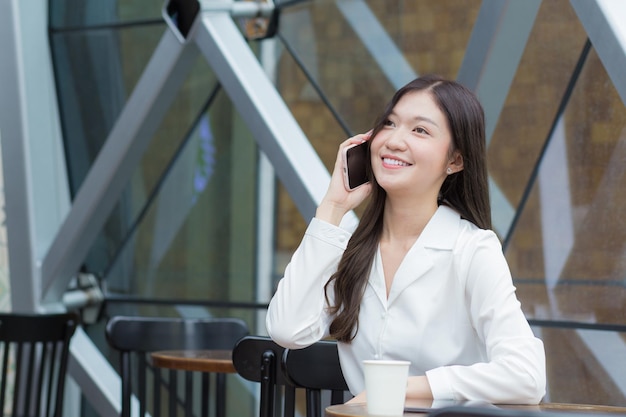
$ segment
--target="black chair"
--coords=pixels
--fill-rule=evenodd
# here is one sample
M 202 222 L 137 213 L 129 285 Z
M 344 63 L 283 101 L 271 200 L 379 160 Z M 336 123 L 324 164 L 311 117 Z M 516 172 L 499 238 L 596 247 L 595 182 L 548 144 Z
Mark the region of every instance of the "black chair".
M 0 351 L 2 355 L 0 390 L 0 411 L 5 409 L 5 401 L 11 401 L 7 397 L 13 389 L 11 416 L 33 416 L 62 417 L 62 411 L 70 342 L 79 322 L 79 317 L 72 313 L 46 314 L 25 314 L 9 313 L 0 315 Z
M 268 337 L 258 336 L 247 336 L 237 343 L 233 351 L 233 363 L 238 374 L 247 380 L 260 383 L 260 398 L 259 417 L 273 417 L 277 415 L 291 416 L 295 416 L 295 388 L 288 384 L 281 370 L 281 359 L 285 349 L 274 342 Z M 281 390 L 284 390 L 284 408 L 281 413 L 275 404 L 280 403 Z
M 249 334 L 248 327 L 244 321 L 232 318 L 203 319 L 159 318 L 118 316 L 110 319 L 106 327 L 106 338 L 111 347 L 120 352 L 120 370 L 122 382 L 122 417 L 129 417 L 131 409 L 131 398 L 133 394 L 137 397 L 141 416 L 145 415 L 150 396 L 153 397 L 151 415 L 157 417 L 161 415 L 161 389 L 164 383 L 161 370 L 151 365 L 149 356 L 150 352 L 162 350 L 206 349 L 231 350 L 239 339 Z M 178 396 L 177 377 L 178 371 L 168 369 L 169 415 L 174 416 L 179 405 L 184 406 L 186 415 L 192 415 L 193 395 L 193 371 L 185 371 L 185 393 L 181 403 Z M 225 393 L 226 375 L 217 373 L 215 377 L 216 383 L 216 416 L 225 415 Z M 208 373 L 202 373 L 202 394 L 201 416 L 209 416 L 208 400 L 210 379 Z M 146 381 L 151 377 L 153 382 L 150 390 Z
M 306 348 L 294 350 L 285 348 L 282 358 L 282 369 L 288 383 L 296 387 L 306 389 L 306 417 L 321 417 L 326 404 L 322 403 L 322 391 L 330 391 L 330 405 L 345 403 L 345 398 L 349 391 L 340 366 L 336 341 L 320 341 Z
M 336 342 L 322 341 L 303 349 L 293 350 L 283 348 L 265 336 L 247 336 L 239 341 L 233 351 L 233 363 L 238 373 L 247 380 L 260 383 L 260 417 L 273 417 L 278 416 L 291 417 L 295 416 L 296 400 L 296 389 L 304 389 L 306 397 L 306 417 L 322 417 L 322 391 L 331 391 L 330 404 L 343 403 L 348 389 L 340 367 Z M 276 404 L 283 404 L 282 411 Z M 281 392 L 284 398 L 281 402 Z

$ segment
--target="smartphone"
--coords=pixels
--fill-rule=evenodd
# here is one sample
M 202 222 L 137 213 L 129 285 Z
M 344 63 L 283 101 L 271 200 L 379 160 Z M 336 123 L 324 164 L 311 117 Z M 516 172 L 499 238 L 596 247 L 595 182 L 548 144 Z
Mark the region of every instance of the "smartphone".
M 351 145 L 345 148 L 342 153 L 344 181 L 345 188 L 349 191 L 351 191 L 368 182 L 367 173 L 368 143 L 364 142 L 360 144 Z

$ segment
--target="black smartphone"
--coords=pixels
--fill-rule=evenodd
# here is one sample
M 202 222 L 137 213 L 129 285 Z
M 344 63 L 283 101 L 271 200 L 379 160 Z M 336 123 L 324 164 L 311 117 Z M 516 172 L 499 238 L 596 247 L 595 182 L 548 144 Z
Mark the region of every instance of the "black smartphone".
M 345 187 L 349 192 L 368 182 L 367 174 L 368 142 L 364 142 L 360 144 L 351 145 L 345 148 L 342 153 L 344 183 Z

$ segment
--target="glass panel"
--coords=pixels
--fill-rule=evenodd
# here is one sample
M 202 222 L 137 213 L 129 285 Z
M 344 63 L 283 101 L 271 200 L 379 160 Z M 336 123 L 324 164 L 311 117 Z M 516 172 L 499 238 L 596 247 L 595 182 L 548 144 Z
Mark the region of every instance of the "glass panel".
M 408 1 L 400 0 L 368 0 L 367 3 L 381 24 L 417 74 L 427 74 L 434 73 L 451 79 L 455 78 L 459 70 L 465 54 L 465 49 L 470 38 L 482 1 L 478 0 L 463 1 L 461 5 L 457 0 L 441 0 L 437 1 L 421 0 Z
M 488 150 L 490 174 L 512 212 L 521 204 L 528 182 L 533 185 L 506 251 L 524 311 L 530 318 L 625 325 L 626 230 L 620 220 L 625 207 L 619 192 L 626 184 L 623 149 L 626 142 L 626 110 L 592 49 L 562 117 L 554 122 L 587 36 L 567 0 L 543 1 Z M 89 256 L 86 269 L 104 277 L 108 293 L 158 300 L 211 301 L 255 302 L 256 262 L 256 224 L 267 219 L 257 219 L 257 144 L 222 91 L 207 110 L 207 101 L 217 82 L 203 58 L 194 67 Z M 349 2 L 318 0 L 287 7 L 281 15 L 280 37 L 284 48 L 277 65 L 277 87 L 326 166 L 331 169 L 340 142 L 351 132 L 366 132 L 398 86 L 417 74 L 438 73 L 453 79 L 459 70 L 482 1 L 374 0 Z M 163 2 L 124 0 L 77 6 L 66 0 L 50 1 L 52 46 L 72 190 L 77 191 L 165 29 L 159 12 Z M 625 336 L 615 332 L 537 328 L 548 353 L 549 392 L 546 401 L 625 404 L 624 381 L 615 375 Z M 277 186 L 273 278 L 278 279 L 307 226 L 286 191 Z M 232 307 L 192 307 L 179 304 L 166 306 L 118 305 L 107 314 L 239 316 L 247 320 L 253 333 L 263 333 L 262 311 Z M 531 177 L 538 160 L 542 160 L 536 181 Z M 341 118 L 339 122 L 325 104 L 326 99 Z M 100 26 L 123 24 L 115 30 Z M 136 25 L 137 20 L 155 25 Z
M 280 33 L 284 41 L 303 65 L 306 72 L 323 91 L 334 108 L 338 111 L 350 130 L 355 133 L 368 130 L 397 87 L 404 84 L 414 77 L 417 72 L 426 73 L 435 72 L 451 78 L 455 77 L 463 58 L 463 52 L 480 5 L 480 1 L 464 2 L 464 8 L 453 7 L 454 1 L 431 2 L 424 0 L 408 2 L 379 0 L 371 1 L 339 2 L 326 0 L 310 2 L 303 6 L 285 9 L 281 17 Z M 317 100 L 309 86 L 302 85 L 304 77 L 294 75 L 296 65 L 288 58 L 284 58 L 280 68 L 280 86 L 290 85 L 289 90 L 282 90 L 287 102 L 296 99 Z
M 623 362 L 623 351 L 626 340 L 626 334 L 606 331 L 574 329 L 534 328 L 535 333 L 541 337 L 546 347 L 547 361 L 548 392 L 543 402 L 612 405 L 626 404 L 623 368 L 615 365 Z
M 83 28 L 91 26 L 98 26 L 115 25 L 125 23 L 150 20 L 162 23 L 161 10 L 164 2 L 151 0 L 109 0 L 87 1 L 63 0 L 50 0 L 50 24 L 52 29 L 70 29 Z
M 460 68 L 465 48 L 480 6 L 480 1 L 465 2 L 463 8 L 454 7 L 454 1 L 431 2 L 423 0 L 411 2 L 378 0 L 372 1 L 341 2 L 322 0 L 287 8 L 281 14 L 280 33 L 286 49 L 279 62 L 278 90 L 329 171 L 333 168 L 339 143 L 349 135 L 341 129 L 342 121 L 352 133 L 368 131 L 395 91 L 394 82 L 406 83 L 416 74 L 414 68 L 423 73 L 435 72 L 453 78 Z M 289 257 L 302 237 L 306 225 L 284 189 L 278 188 L 278 211 L 277 252 Z M 318 85 L 342 120 L 337 121 L 308 78 Z M 412 74 L 391 72 L 390 68 L 405 63 Z M 396 49 L 389 51 L 384 41 L 388 42 Z M 392 79 L 393 75 L 402 76 L 402 80 Z M 367 34 L 376 30 L 376 37 Z M 361 207 L 356 210 L 358 215 L 363 211 Z
M 285 10 L 281 16 L 280 31 L 284 43 L 288 45 L 304 67 L 306 72 L 323 91 L 332 105 L 339 113 L 349 129 L 354 132 L 367 130 L 372 123 L 371 109 L 384 105 L 383 98 L 393 94 L 393 86 L 386 80 L 369 55 L 367 50 L 338 10 L 333 1 L 308 2 L 303 6 Z M 291 57 L 283 56 L 280 66 L 279 77 L 282 95 L 290 107 L 294 100 L 304 103 L 322 104 L 314 89 L 308 85 Z M 355 104 L 357 96 L 360 104 Z
M 550 140 L 550 144 L 543 159 L 532 196 L 523 213 L 507 253 L 511 268 L 520 288 L 526 310 L 535 318 L 570 320 L 597 323 L 626 324 L 626 290 L 624 284 L 626 273 L 626 259 L 625 254 L 626 229 L 620 220 L 626 208 L 626 198 L 614 191 L 626 188 L 626 167 L 623 162 L 626 157 L 626 109 L 593 49 L 589 55 L 565 112 Z
M 505 218 L 502 229 L 498 230 L 503 240 L 512 220 L 506 213 L 515 211 L 519 204 L 531 174 L 552 126 L 569 81 L 583 49 L 586 39 L 586 34 L 567 0 L 557 0 L 548 2 L 542 2 L 535 22 L 490 143 L 488 151 L 488 165 L 491 178 L 504 198 L 505 205 L 496 205 L 492 195 L 493 213 L 494 218 Z
M 226 95 L 220 92 L 207 112 L 201 116 L 184 147 L 176 156 L 174 163 L 130 240 L 126 243 L 107 277 L 109 291 L 147 298 L 163 298 L 183 300 L 223 300 L 254 301 L 254 252 L 256 213 L 255 196 L 256 144 L 237 115 L 233 113 L 232 106 Z M 151 158 L 155 159 L 165 155 L 151 147 Z
M 61 33 L 53 35 L 53 52 L 57 63 L 56 67 L 68 169 L 73 195 L 77 192 L 108 136 L 127 99 L 143 71 L 166 28 L 167 27 L 146 26 Z M 102 234 L 98 237 L 87 258 L 85 270 L 100 276 L 106 275 L 112 259 L 118 255 L 119 246 L 128 238 L 127 234 L 161 178 L 163 173 L 181 145 L 181 140 L 194 122 L 197 114 L 204 107 L 211 92 L 215 87 L 215 79 L 204 58 L 199 58 L 172 104 L 171 111 L 167 114 L 142 159 L 141 166 L 133 175 L 133 179 L 114 208 L 112 216 L 107 220 Z
M 255 299 L 256 201 L 255 180 L 257 155 L 256 144 L 225 94 L 220 90 L 208 110 L 199 117 L 183 146 L 173 157 L 173 165 L 169 168 L 141 216 L 135 220 L 138 226 L 120 242 L 116 242 L 116 256 L 104 275 L 108 295 L 120 295 L 149 300 L 195 301 L 199 304 L 233 302 L 253 303 Z M 194 307 L 177 305 L 169 307 L 169 313 L 185 316 L 231 316 L 243 318 L 252 330 L 256 328 L 256 311 L 225 307 Z M 157 171 L 152 173 L 145 166 L 167 156 L 152 145 L 143 162 L 144 177 L 161 174 Z M 131 307 L 130 310 L 142 315 L 162 314 L 167 308 L 157 306 Z M 176 114 L 180 109 L 175 108 L 169 113 Z
M 165 24 L 159 26 L 147 26 L 57 33 L 51 35 L 51 44 L 64 137 L 67 163 L 72 195 L 75 195 L 107 137 L 164 32 Z

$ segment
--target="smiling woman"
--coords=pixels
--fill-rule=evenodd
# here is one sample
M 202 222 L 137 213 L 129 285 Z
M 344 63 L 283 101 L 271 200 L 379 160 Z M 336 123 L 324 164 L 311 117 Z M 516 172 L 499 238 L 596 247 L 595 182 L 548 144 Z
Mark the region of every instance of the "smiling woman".
M 305 347 L 328 336 L 337 339 L 342 369 L 355 401 L 365 400 L 362 361 L 375 359 L 411 361 L 406 398 L 485 400 L 494 403 L 537 404 L 546 392 L 545 357 L 542 341 L 534 336 L 522 312 L 500 243 L 491 226 L 485 155 L 484 117 L 482 107 L 472 92 L 458 83 L 434 76 L 425 76 L 415 80 L 398 90 L 370 132 L 346 140 L 340 146 L 329 188 L 290 263 L 270 304 L 266 321 L 269 334 L 277 343 L 289 348 Z M 350 192 L 343 186 L 341 154 L 345 147 L 368 141 L 370 153 L 369 183 Z M 359 224 L 353 234 L 339 227 L 342 217 L 368 197 L 369 201 Z
M 405 94 L 398 102 L 378 133 L 371 142 L 372 170 L 378 184 L 384 189 L 389 197 L 398 193 L 402 193 L 402 201 L 411 205 L 411 200 L 418 204 L 428 203 L 432 206 L 425 209 L 432 215 L 437 205 L 437 199 L 441 186 L 447 175 L 461 171 L 463 167 L 463 156 L 454 148 L 451 135 L 444 115 L 430 93 L 426 91 L 418 91 Z

